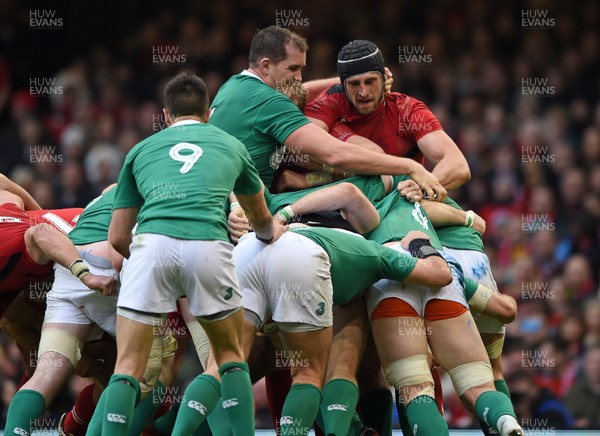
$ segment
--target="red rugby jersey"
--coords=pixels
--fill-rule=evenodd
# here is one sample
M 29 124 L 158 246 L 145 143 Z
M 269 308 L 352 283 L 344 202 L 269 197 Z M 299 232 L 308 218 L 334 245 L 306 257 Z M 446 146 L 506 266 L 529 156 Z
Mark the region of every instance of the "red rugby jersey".
M 345 94 L 341 84 L 335 84 L 325 91 L 307 105 L 304 112 L 306 116 L 323 121 L 328 127 L 330 132 L 339 139 L 346 140 L 351 136 L 350 131 L 367 138 L 379 145 L 387 154 L 403 157 L 411 158 L 423 164 L 424 158 L 417 145 L 417 141 L 428 133 L 442 129 L 440 122 L 424 103 L 407 95 L 394 92 L 385 96 L 383 100 L 378 106 L 375 112 L 367 116 L 360 115 L 351 104 Z M 335 126 L 339 121 L 343 124 Z M 345 131 L 344 124 L 349 130 Z

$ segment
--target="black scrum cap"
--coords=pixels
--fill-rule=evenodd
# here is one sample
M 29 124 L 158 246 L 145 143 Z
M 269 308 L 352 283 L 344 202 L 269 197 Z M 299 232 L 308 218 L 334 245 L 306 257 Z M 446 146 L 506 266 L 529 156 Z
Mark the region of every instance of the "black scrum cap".
M 380 72 L 383 81 L 385 80 L 384 63 L 383 57 L 378 47 L 372 42 L 364 40 L 354 40 L 345 45 L 338 54 L 337 67 L 338 74 L 344 87 L 346 79 L 352 76 L 369 72 Z

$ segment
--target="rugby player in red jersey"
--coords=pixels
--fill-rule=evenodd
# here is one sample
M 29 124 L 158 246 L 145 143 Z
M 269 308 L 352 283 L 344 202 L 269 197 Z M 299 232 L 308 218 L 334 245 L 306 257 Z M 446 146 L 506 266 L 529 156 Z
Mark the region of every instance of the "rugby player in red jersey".
M 358 138 L 351 139 L 355 134 L 368 139 L 377 145 L 387 154 L 402 157 L 412 158 L 423 165 L 425 158 L 435 166 L 431 172 L 447 190 L 456 189 L 470 179 L 470 170 L 464 157 L 454 142 L 444 131 L 439 121 L 424 103 L 410 96 L 396 92 L 384 93 L 385 74 L 383 56 L 377 46 L 370 41 L 356 40 L 349 43 L 339 52 L 337 65 L 341 83 L 333 85 L 307 104 L 304 113 L 312 122 L 329 132 L 338 139 L 347 142 L 354 142 Z M 292 188 L 299 189 L 308 187 L 307 181 Z
M 52 271 L 53 262 L 46 258 L 40 258 L 29 248 L 32 242 L 27 231 L 37 224 L 46 223 L 66 234 L 75 226 L 77 220 L 83 209 L 79 208 L 56 210 L 43 210 L 30 194 L 0 173 L 0 231 L 3 236 L 0 244 L 0 328 L 17 343 L 24 358 L 26 369 L 26 375 L 31 376 L 30 357 L 36 348 L 39 341 L 39 331 L 43 318 L 43 305 L 36 304 L 36 300 L 43 301 L 43 295 L 49 288 L 50 281 L 45 283 Z M 32 292 L 20 293 L 27 288 Z

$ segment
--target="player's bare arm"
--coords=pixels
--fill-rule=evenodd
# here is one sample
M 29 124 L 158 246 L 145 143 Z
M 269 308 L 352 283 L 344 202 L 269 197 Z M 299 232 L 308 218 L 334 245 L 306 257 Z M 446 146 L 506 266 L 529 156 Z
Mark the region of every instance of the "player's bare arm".
M 379 223 L 379 216 L 375 208 L 360 190 L 354 185 L 350 183 L 341 183 L 336 185 L 322 188 L 303 197 L 292 204 L 285 207 L 276 214 L 275 218 L 284 223 L 294 221 L 294 217 L 316 212 L 323 212 L 340 210 L 343 216 L 353 228 L 362 234 L 372 231 Z
M 442 130 L 436 130 L 425 135 L 417 141 L 417 145 L 428 160 L 435 164 L 432 172 L 446 189 L 450 190 L 458 188 L 471 179 L 471 175 L 470 170 L 467 162 L 463 154 L 451 138 Z
M 46 263 L 50 261 L 56 262 L 71 271 L 71 273 L 91 289 L 97 290 L 101 292 L 105 295 L 111 295 L 116 292 L 117 284 L 113 277 L 105 276 L 100 276 L 92 274 L 84 263 L 76 248 L 66 235 L 49 225 L 44 223 L 40 223 L 33 227 L 29 228 L 25 234 L 25 241 L 27 249 L 33 260 L 40 264 Z
M 129 249 L 132 238 L 132 230 L 136 222 L 139 211 L 139 208 L 123 208 L 121 209 L 115 209 L 112 214 L 112 219 L 109 227 L 108 238 L 110 244 L 119 254 L 128 259 L 130 254 Z
M 496 319 L 504 324 L 508 324 L 514 321 L 517 316 L 517 303 L 511 296 L 494 292 L 489 288 L 479 283 L 472 282 L 470 279 L 466 279 L 467 287 L 466 285 L 465 296 L 469 304 L 471 311 L 475 313 L 482 313 Z
M 0 174 L 0 204 L 7 203 L 13 203 L 18 205 L 23 211 L 36 210 L 40 210 L 41 208 L 39 204 L 35 200 L 27 191 L 4 175 L 5 174 Z
M 486 226 L 485 220 L 472 211 L 466 211 L 452 207 L 447 204 L 423 200 L 421 204 L 435 227 L 441 227 L 454 225 L 461 226 L 471 227 L 481 235 L 485 234 Z
M 375 175 L 385 174 L 400 175 L 409 175 L 430 198 L 434 198 L 441 202 L 446 195 L 446 191 L 435 176 L 427 171 L 423 166 L 411 159 L 397 157 L 373 152 L 352 144 L 347 144 L 332 137 L 316 126 L 310 123 L 295 130 L 285 141 L 285 146 L 298 147 L 308 154 L 316 157 L 328 165 L 354 174 Z
M 406 282 L 415 283 L 425 286 L 438 287 L 442 287 L 451 283 L 453 278 L 448 265 L 444 259 L 439 255 L 424 253 L 425 257 L 419 258 L 413 270 L 405 279 Z M 429 242 L 428 236 L 424 233 L 419 231 L 409 231 L 401 241 L 402 247 L 411 252 L 412 255 L 414 251 L 426 251 L 421 248 L 414 248 L 414 244 L 411 246 L 412 241 L 421 242 L 425 241 Z M 431 252 L 436 251 L 431 245 L 425 244 Z
M 268 209 L 264 199 L 264 187 L 259 193 L 252 195 L 236 195 L 241 207 L 245 212 L 249 222 L 258 239 L 264 242 L 270 243 L 276 241 L 287 229 L 287 227 L 282 226 L 280 222 L 274 221 L 272 216 Z

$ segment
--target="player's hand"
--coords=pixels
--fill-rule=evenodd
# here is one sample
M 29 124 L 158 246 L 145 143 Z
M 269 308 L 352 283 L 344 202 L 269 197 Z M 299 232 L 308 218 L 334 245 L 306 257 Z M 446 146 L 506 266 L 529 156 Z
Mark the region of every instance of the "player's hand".
M 479 234 L 483 236 L 486 230 L 486 224 L 485 220 L 478 215 L 474 213 L 472 228 L 478 232 Z
M 251 230 L 251 228 L 248 220 L 243 209 L 240 207 L 235 207 L 230 213 L 228 219 L 228 229 L 232 243 L 237 245 L 239 238 L 240 238 Z
M 422 231 L 414 230 L 410 230 L 401 241 L 401 245 L 405 250 L 409 250 L 409 243 L 415 239 L 421 238 L 429 240 L 429 236 L 423 232 Z
M 438 179 L 421 165 L 417 164 L 414 171 L 408 175 L 419 185 L 419 186 L 423 192 L 423 198 L 434 201 L 443 202 L 447 194 L 446 189 L 440 184 Z
M 384 88 L 384 92 L 387 96 L 391 91 L 392 86 L 393 82 L 393 76 L 390 70 L 386 67 L 384 69 L 385 77 Z
M 406 198 L 409 202 L 414 203 L 419 201 L 423 199 L 423 195 L 421 190 L 419 186 L 415 181 L 411 180 L 406 180 L 398 183 L 397 189 L 402 197 Z
M 284 226 L 281 222 L 274 219 L 273 222 L 273 238 L 272 242 L 274 242 L 278 240 L 289 228 L 289 226 L 285 225 Z
M 117 290 L 118 284 L 116 280 L 112 277 L 108 276 L 100 276 L 92 274 L 85 275 L 81 280 L 89 289 L 100 291 L 103 295 L 108 296 L 115 294 Z

